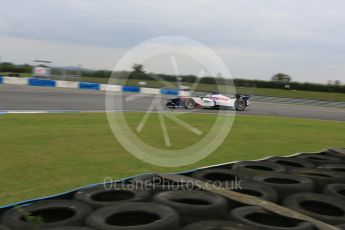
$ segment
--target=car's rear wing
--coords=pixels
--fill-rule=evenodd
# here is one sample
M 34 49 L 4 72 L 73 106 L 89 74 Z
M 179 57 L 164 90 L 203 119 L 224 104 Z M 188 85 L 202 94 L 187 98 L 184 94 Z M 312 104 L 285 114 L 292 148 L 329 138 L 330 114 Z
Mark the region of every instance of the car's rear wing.
M 251 96 L 250 95 L 242 94 L 235 94 L 235 96 L 237 99 L 242 98 L 245 100 L 249 100 Z

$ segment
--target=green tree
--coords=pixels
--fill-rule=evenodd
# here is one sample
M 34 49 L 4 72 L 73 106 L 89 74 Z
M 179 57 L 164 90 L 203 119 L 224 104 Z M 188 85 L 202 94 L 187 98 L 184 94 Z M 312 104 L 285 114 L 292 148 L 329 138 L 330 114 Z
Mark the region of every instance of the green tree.
M 144 71 L 144 66 L 141 64 L 134 64 L 132 68 L 134 72 L 143 73 Z
M 292 78 L 288 75 L 283 73 L 278 73 L 272 76 L 272 81 L 279 82 L 287 83 L 291 82 Z
M 6 72 L 14 72 L 15 69 L 15 65 L 11 63 L 7 62 L 3 62 L 2 64 L 1 62 L 1 71 Z
M 337 86 L 341 85 L 341 81 L 339 80 L 335 80 L 334 83 L 334 85 L 338 85 Z

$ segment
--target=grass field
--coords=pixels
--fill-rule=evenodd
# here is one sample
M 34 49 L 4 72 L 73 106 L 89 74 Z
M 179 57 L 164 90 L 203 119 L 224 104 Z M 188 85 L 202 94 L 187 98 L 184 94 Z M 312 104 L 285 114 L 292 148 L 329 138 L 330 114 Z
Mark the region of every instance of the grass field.
M 345 102 L 345 93 L 318 92 L 312 91 L 298 91 L 283 89 L 258 88 L 245 87 L 239 87 L 236 89 L 237 93 L 243 93 L 252 95 L 256 95 L 278 97 L 297 98 L 317 100 L 338 101 Z M 207 92 L 220 92 L 223 90 L 221 85 L 218 89 L 216 85 L 202 84 L 198 84 L 196 91 Z M 78 81 L 94 82 L 98 83 L 107 84 L 109 80 L 106 78 L 84 77 L 80 79 L 74 79 Z M 151 80 L 153 81 L 144 81 L 148 84 L 144 87 L 160 88 L 165 86 L 161 82 Z M 137 80 L 131 79 L 126 82 L 119 82 L 120 84 L 124 84 L 134 86 L 139 86 L 139 82 L 143 80 Z M 22 77 L 27 77 L 31 76 L 31 74 L 21 74 Z M 52 77 L 52 79 L 61 80 L 61 77 Z M 176 83 L 170 83 L 175 87 L 177 88 Z M 192 84 L 186 83 L 183 84 L 189 86 Z M 0 73 L 1 74 L 5 75 L 9 73 Z M 68 80 L 73 80 L 72 78 Z
M 224 142 L 214 153 L 201 161 L 187 167 L 173 168 L 163 168 L 145 163 L 134 157 L 125 150 L 114 137 L 108 125 L 105 115 L 100 113 L 72 114 L 32 114 L 0 115 L 0 141 L 1 145 L 0 154 L 0 181 L 1 185 L 0 194 L 0 205 L 6 204 L 31 198 L 55 194 L 84 185 L 103 181 L 106 176 L 116 179 L 147 172 L 174 172 L 214 164 L 238 160 L 256 159 L 271 155 L 286 155 L 303 151 L 316 151 L 331 147 L 345 147 L 345 122 L 310 120 L 276 117 L 237 116 L 234 121 L 233 129 Z M 153 114 L 147 121 L 147 125 L 143 130 L 146 142 L 158 146 L 164 143 L 159 128 L 157 114 Z M 215 115 L 184 114 L 179 117 L 204 132 L 208 130 L 215 119 Z M 193 136 L 189 133 L 180 134 L 180 130 L 176 124 L 168 121 L 167 126 L 173 144 L 178 149 L 195 141 L 192 137 L 187 139 L 184 135 Z M 127 119 L 131 128 L 135 128 L 142 117 L 143 113 L 127 113 Z

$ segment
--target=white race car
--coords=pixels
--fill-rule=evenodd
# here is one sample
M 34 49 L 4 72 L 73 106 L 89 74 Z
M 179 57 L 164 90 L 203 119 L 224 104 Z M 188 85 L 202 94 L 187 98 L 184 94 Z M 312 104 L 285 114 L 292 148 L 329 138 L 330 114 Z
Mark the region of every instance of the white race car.
M 250 96 L 247 95 L 237 94 L 233 97 L 228 97 L 221 94 L 208 94 L 203 97 L 182 97 L 184 96 L 173 98 L 174 99 L 169 99 L 165 106 L 168 108 L 184 108 L 188 109 L 201 108 L 222 108 L 222 107 L 226 108 L 235 109 L 239 111 L 243 110 L 250 105 Z

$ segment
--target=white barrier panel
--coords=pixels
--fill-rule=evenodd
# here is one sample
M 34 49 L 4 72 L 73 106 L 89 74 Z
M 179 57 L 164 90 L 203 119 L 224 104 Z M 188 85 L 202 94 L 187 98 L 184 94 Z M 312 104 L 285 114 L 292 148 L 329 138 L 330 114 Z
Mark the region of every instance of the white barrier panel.
M 179 91 L 179 96 L 190 96 L 191 92 L 189 91 Z
M 151 94 L 160 94 L 160 89 L 154 88 L 148 88 L 142 87 L 140 92 L 142 93 Z
M 100 90 L 105 91 L 114 91 L 118 92 L 122 91 L 122 86 L 118 85 L 112 85 L 104 84 L 100 84 Z
M 5 84 L 9 84 L 24 85 L 28 85 L 28 80 L 27 78 L 13 77 L 3 77 L 3 83 Z
M 69 88 L 78 88 L 78 86 L 79 82 L 66 81 L 62 81 L 58 80 L 56 82 L 56 87 Z

